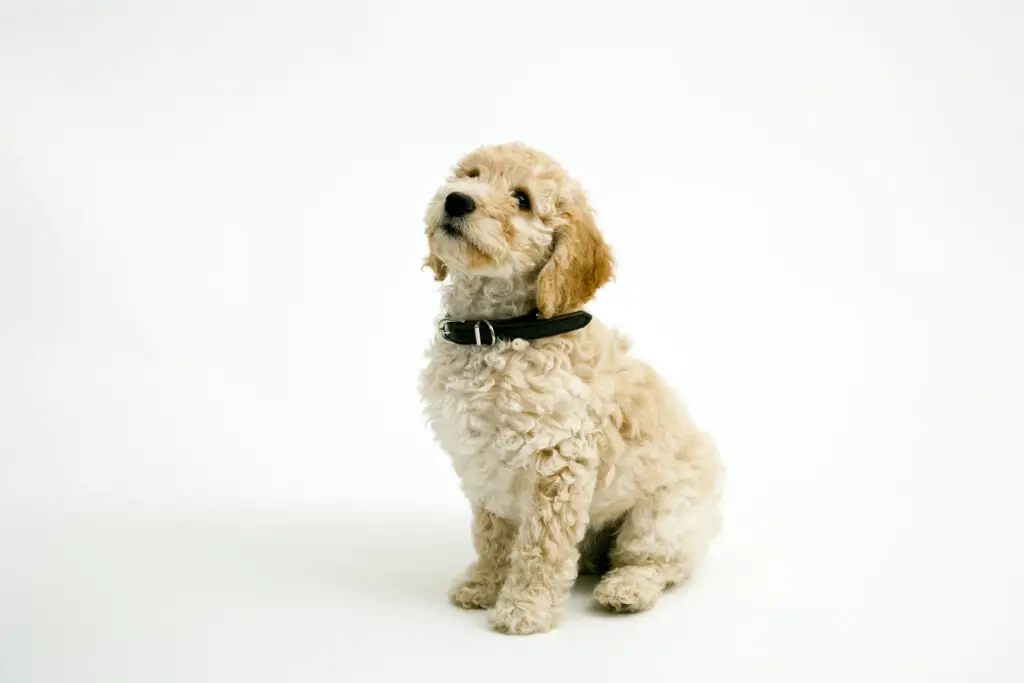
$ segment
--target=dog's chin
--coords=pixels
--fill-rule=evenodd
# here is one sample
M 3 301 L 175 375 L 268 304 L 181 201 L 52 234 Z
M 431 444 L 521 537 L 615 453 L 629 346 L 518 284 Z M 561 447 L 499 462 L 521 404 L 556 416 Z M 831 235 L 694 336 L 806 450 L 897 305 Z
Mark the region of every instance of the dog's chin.
M 503 263 L 474 244 L 471 239 L 464 235 L 457 238 L 450 238 L 442 237 L 437 245 L 436 253 L 446 265 L 453 274 L 477 277 L 497 277 L 504 271 Z

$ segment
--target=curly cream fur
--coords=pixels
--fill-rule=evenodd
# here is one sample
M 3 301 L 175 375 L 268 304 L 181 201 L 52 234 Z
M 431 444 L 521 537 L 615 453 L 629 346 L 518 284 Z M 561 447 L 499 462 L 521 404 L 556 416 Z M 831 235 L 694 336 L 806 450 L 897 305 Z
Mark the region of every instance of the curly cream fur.
M 451 589 L 450 600 L 463 608 L 490 608 L 489 621 L 497 631 L 524 634 L 550 630 L 558 623 L 577 571 L 610 568 L 593 591 L 598 603 L 617 612 L 650 609 L 666 588 L 686 578 L 705 554 L 718 529 L 721 468 L 713 441 L 696 427 L 665 384 L 648 365 L 630 355 L 626 339 L 596 319 L 582 330 L 530 342 L 519 340 L 480 347 L 455 345 L 436 337 L 430 345 L 421 384 L 427 415 L 439 442 L 451 458 L 473 510 L 473 539 L 478 558 Z M 516 316 L 538 307 L 546 315 L 584 304 L 611 274 L 612 261 L 581 189 L 552 159 L 518 143 L 478 149 L 461 161 L 452 177 L 439 189 L 427 212 L 428 264 L 444 282 L 442 316 L 460 319 L 491 319 Z M 452 190 L 471 194 L 479 208 L 457 224 L 457 234 L 442 229 L 444 199 Z M 530 193 L 531 210 L 521 211 L 510 194 L 519 188 Z

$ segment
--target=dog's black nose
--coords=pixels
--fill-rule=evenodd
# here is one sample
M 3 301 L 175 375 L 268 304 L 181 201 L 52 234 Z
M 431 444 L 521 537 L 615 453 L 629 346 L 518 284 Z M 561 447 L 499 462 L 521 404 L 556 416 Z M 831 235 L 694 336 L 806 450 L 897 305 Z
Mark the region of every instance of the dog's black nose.
M 457 218 L 471 213 L 475 208 L 475 202 L 470 196 L 460 192 L 453 192 L 446 197 L 444 208 L 446 213 L 451 217 Z

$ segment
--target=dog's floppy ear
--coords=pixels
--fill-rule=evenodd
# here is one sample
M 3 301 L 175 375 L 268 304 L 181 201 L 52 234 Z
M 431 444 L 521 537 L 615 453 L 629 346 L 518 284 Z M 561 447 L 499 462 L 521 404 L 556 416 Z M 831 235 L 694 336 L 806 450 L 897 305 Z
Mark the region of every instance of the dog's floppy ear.
M 433 271 L 434 279 L 438 281 L 444 280 L 448 272 L 447 266 L 432 252 L 430 252 L 424 261 L 423 267 L 429 267 Z
M 551 317 L 577 310 L 594 296 L 597 290 L 612 277 L 613 261 L 610 250 L 597 228 L 590 208 L 581 191 L 577 189 L 571 196 L 559 198 L 557 206 L 566 222 L 555 230 L 553 254 L 540 271 L 537 284 L 537 305 L 543 317 Z

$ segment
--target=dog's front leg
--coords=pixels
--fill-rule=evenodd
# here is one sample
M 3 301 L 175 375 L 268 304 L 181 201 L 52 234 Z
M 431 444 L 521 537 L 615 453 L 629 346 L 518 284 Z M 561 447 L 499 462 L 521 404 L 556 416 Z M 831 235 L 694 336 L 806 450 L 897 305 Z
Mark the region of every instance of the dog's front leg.
M 579 554 L 577 547 L 585 534 L 596 477 L 596 452 L 592 442 L 577 438 L 564 441 L 554 448 L 539 452 L 535 459 L 536 474 L 533 487 L 531 505 L 525 513 L 510 554 L 508 574 L 489 619 L 494 629 L 511 634 L 526 634 L 549 631 L 556 626 L 565 608 L 571 587 L 576 577 Z
M 473 506 L 473 541 L 478 557 L 462 577 L 455 582 L 449 593 L 450 600 L 456 605 L 467 609 L 487 608 L 494 605 L 499 591 L 505 580 L 509 561 L 509 555 L 515 539 L 516 529 L 512 523 L 501 518 L 481 506 Z

